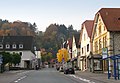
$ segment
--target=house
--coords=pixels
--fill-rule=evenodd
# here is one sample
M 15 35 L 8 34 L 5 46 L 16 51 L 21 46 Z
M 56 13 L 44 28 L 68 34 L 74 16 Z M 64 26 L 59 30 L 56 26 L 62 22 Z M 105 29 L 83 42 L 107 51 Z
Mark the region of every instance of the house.
M 80 40 L 79 41 L 81 45 L 80 54 L 81 52 L 80 57 L 80 69 L 83 70 L 83 71 L 88 69 L 89 67 L 90 69 L 89 64 L 90 63 L 88 57 L 89 56 L 92 49 L 91 50 L 92 46 L 92 45 L 90 41 L 92 33 L 93 21 L 94 20 L 85 20 L 87 21 L 83 22 L 81 29 Z
M 103 8 L 99 10 L 96 14 L 94 20 L 94 25 L 93 27 L 92 36 L 91 40 L 93 44 L 93 57 L 97 57 L 101 58 L 100 57 L 104 58 L 106 57 L 102 55 L 103 51 L 102 49 L 106 49 L 108 50 L 107 54 L 108 53 L 106 58 L 109 57 L 113 56 L 118 55 L 120 54 L 120 8 Z M 112 73 L 113 69 L 115 72 L 116 70 L 114 70 L 117 65 L 120 66 L 120 60 L 116 61 L 115 56 L 114 59 L 110 58 L 109 62 L 109 66 L 107 60 L 109 59 L 104 59 L 102 60 L 98 59 L 94 60 L 93 65 L 94 63 L 93 68 L 93 70 L 101 70 L 101 69 L 105 72 L 109 67 L 109 69 Z M 116 64 L 115 66 L 114 64 L 115 64 Z
M 34 66 L 35 57 L 34 50 L 34 40 L 32 36 L 0 36 L 0 51 L 4 51 L 12 53 L 19 53 L 21 56 L 21 62 L 19 66 L 23 68 L 33 68 Z
M 40 49 L 36 49 L 35 51 L 36 59 L 36 65 L 38 68 L 39 69 L 40 69 L 42 65 L 41 54 L 41 50 Z M 36 47 L 35 46 L 35 48 L 36 48 Z
M 68 58 L 69 62 L 72 58 L 72 38 L 70 39 L 68 39 L 66 44 L 67 44 L 68 56 Z
M 79 48 L 78 50 L 79 46 L 79 43 L 78 45 L 79 41 L 79 38 L 80 34 L 74 34 L 72 40 L 72 57 L 71 62 L 72 60 L 73 67 L 77 67 L 78 69 L 78 54 Z

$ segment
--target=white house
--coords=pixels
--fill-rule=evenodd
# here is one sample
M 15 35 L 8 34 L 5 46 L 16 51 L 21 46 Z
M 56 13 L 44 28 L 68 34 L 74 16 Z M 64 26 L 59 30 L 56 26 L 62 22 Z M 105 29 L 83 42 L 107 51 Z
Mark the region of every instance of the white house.
M 21 57 L 21 62 L 19 66 L 23 68 L 33 68 L 34 66 L 35 57 L 34 48 L 34 40 L 32 36 L 0 36 L 0 51 L 4 51 L 12 53 L 14 52 L 15 53 L 19 53 Z
M 74 34 L 73 38 L 72 39 L 72 62 L 74 67 L 78 67 L 79 66 L 78 61 L 78 52 L 79 48 L 78 50 L 79 46 L 78 45 L 79 41 L 78 43 L 80 34 Z
M 93 20 L 85 20 L 87 21 L 83 22 L 81 30 L 80 39 L 81 48 L 80 51 L 81 49 L 80 54 L 81 52 L 80 57 L 80 61 L 81 59 L 80 64 L 80 69 L 82 70 L 86 70 L 89 66 L 88 67 L 89 62 L 87 58 L 90 53 L 92 49 L 91 48 L 91 42 L 90 41 L 92 33 Z

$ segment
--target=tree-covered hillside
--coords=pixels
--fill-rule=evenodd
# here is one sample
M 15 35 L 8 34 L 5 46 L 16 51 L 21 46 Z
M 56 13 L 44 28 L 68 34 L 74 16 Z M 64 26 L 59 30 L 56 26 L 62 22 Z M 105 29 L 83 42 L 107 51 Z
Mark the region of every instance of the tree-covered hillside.
M 38 27 L 36 28 L 37 25 L 34 23 L 32 24 L 28 22 L 24 22 L 20 21 L 9 22 L 8 20 L 4 20 L 0 19 L 0 36 L 34 36 L 36 43 L 37 48 L 44 48 L 47 52 L 51 52 L 55 57 L 56 54 L 58 49 L 60 49 L 63 42 L 70 38 L 73 38 L 71 37 L 75 34 L 79 34 L 80 33 L 76 30 L 74 30 L 72 25 L 71 25 L 68 27 L 66 27 L 63 23 L 62 25 L 56 24 L 51 24 L 47 27 L 45 32 L 39 31 L 36 32 L 37 28 L 40 28 Z
M 35 35 L 36 27 L 35 29 L 36 25 L 35 23 L 32 24 L 28 22 L 23 22 L 19 21 L 9 22 L 8 20 L 4 20 L 0 19 L 0 36 L 8 36 L 9 35 L 14 36 L 18 35 L 16 36 L 35 36 Z
M 64 26 L 66 25 L 51 24 L 45 29 L 47 30 L 43 33 L 44 32 L 39 32 L 39 33 L 36 38 L 37 38 L 37 45 L 42 48 L 44 48 L 48 51 L 51 51 L 55 57 L 56 54 L 58 49 L 60 49 L 63 42 L 70 38 L 73 38 L 71 37 L 75 34 L 79 34 L 79 32 L 73 29 L 73 26 L 71 25 L 68 27 Z

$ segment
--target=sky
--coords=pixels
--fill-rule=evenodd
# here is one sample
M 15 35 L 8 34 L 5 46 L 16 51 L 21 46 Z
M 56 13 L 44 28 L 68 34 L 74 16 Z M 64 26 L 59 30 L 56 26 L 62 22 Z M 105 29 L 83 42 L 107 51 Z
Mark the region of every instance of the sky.
M 0 0 L 0 19 L 7 20 L 10 22 L 16 21 L 19 20 L 23 22 L 29 22 L 33 24 L 35 22 L 39 31 L 45 31 L 47 27 L 51 24 L 55 24 L 53 23 L 60 24 L 64 24 L 67 28 L 69 25 L 73 25 L 73 29 L 80 30 L 81 28 L 81 24 L 86 20 L 93 20 L 96 13 L 102 8 L 120 8 L 120 0 Z

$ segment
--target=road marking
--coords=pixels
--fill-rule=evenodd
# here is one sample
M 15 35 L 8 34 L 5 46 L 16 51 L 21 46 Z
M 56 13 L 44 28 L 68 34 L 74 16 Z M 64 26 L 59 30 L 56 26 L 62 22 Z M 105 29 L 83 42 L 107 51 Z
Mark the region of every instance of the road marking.
M 21 77 L 15 81 L 14 82 L 16 83 L 23 79 L 27 77 L 28 76 L 25 76 Z
M 87 79 L 82 78 L 74 75 L 68 75 L 70 76 L 83 81 L 89 83 L 96 83 Z
M 19 81 L 13 81 L 16 83 Z
M 25 74 L 25 73 L 29 73 L 31 71 L 24 71 L 19 73 L 18 74 L 18 75 Z

